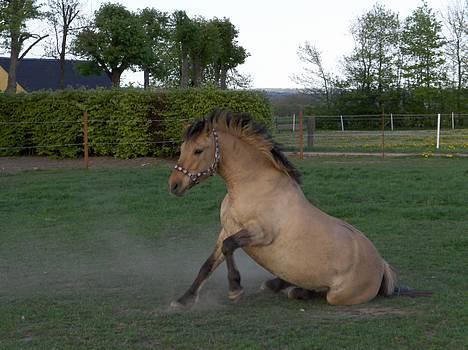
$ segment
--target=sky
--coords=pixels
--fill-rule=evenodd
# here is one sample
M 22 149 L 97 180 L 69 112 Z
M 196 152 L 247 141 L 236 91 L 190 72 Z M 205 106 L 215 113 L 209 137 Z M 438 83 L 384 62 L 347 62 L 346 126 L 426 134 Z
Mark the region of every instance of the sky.
M 102 3 L 109 2 L 122 4 L 131 10 L 153 7 L 163 11 L 185 10 L 189 16 L 229 18 L 239 31 L 238 41 L 250 54 L 245 63 L 239 67 L 239 71 L 248 74 L 252 77 L 254 88 L 294 88 L 298 87 L 291 78 L 291 75 L 300 73 L 302 64 L 297 57 L 297 50 L 300 44 L 309 41 L 321 50 L 325 67 L 330 71 L 338 73 L 342 57 L 350 53 L 353 47 L 353 42 L 350 32 L 350 26 L 355 19 L 372 8 L 376 0 L 266 0 L 118 0 L 88 0 L 86 7 L 87 12 L 91 13 L 98 9 Z M 389 0 L 380 2 L 404 18 L 421 4 L 421 0 Z M 444 11 L 450 0 L 427 0 L 428 5 L 436 11 Z M 141 84 L 144 76 L 140 73 L 125 73 L 123 82 Z

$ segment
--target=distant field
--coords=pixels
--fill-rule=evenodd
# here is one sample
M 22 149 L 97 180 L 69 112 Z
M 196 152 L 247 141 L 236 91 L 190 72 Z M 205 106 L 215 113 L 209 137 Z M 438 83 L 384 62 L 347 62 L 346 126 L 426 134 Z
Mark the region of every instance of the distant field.
M 468 226 L 468 160 L 459 158 L 427 159 L 422 157 L 405 159 L 328 158 L 310 159 L 297 163 L 304 174 L 303 188 L 307 197 L 320 208 L 357 226 L 373 241 L 385 259 L 399 269 L 402 283 L 416 288 L 435 291 L 431 298 L 379 298 L 367 304 L 350 307 L 332 307 L 320 299 L 307 302 L 287 300 L 284 296 L 259 291 L 258 287 L 268 275 L 240 252 L 236 253 L 246 293 L 238 303 L 232 305 L 227 298 L 227 279 L 224 265 L 205 286 L 198 305 L 188 312 L 172 312 L 168 303 L 188 287 L 202 263 L 209 254 L 219 229 L 219 206 L 226 190 L 219 177 L 202 184 L 181 199 L 168 195 L 167 184 L 171 164 L 161 163 L 133 168 L 120 167 L 88 170 L 68 169 L 18 172 L 0 175 L 0 349 L 447 349 L 466 349 L 468 345 L 468 280 L 467 276 Z

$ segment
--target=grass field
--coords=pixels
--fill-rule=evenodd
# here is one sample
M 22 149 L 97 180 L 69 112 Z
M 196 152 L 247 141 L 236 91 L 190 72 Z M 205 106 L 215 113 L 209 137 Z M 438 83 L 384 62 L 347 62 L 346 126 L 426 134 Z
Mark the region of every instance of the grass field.
M 0 349 L 345 349 L 468 349 L 468 160 L 459 158 L 370 160 L 361 158 L 316 158 L 297 163 L 304 174 L 304 192 L 316 206 L 357 226 L 373 241 L 385 259 L 399 269 L 402 283 L 416 288 L 435 291 L 431 298 L 379 298 L 367 304 L 349 307 L 331 307 L 322 300 L 304 302 L 287 300 L 285 296 L 259 291 L 258 287 L 268 275 L 240 252 L 236 253 L 246 293 L 238 303 L 232 305 L 227 298 L 227 279 L 224 265 L 202 289 L 200 303 L 189 312 L 173 312 L 168 307 L 169 302 L 188 287 L 202 263 L 209 254 L 219 228 L 218 211 L 225 189 L 219 177 L 204 183 L 182 198 L 170 197 L 167 190 L 168 165 L 160 164 L 139 169 L 119 168 L 112 169 L 31 171 L 0 175 Z

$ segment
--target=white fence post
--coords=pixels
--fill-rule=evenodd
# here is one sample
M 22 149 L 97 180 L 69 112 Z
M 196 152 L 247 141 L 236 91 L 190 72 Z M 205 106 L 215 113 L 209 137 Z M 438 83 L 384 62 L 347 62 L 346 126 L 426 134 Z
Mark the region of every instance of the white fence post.
M 390 117 L 391 127 L 391 131 L 395 130 L 394 129 L 393 122 L 393 115 L 391 112 Z
M 453 111 L 451 116 L 452 118 L 452 129 L 454 129 L 454 112 Z
M 340 115 L 341 125 L 341 131 L 344 132 L 344 128 L 343 117 L 344 116 Z
M 292 124 L 292 131 L 295 132 L 295 122 L 296 124 L 295 119 L 295 113 L 293 113 Z
M 440 145 L 440 131 L 441 117 L 440 113 L 438 113 L 437 122 L 437 136 L 436 145 L 436 149 L 439 149 Z

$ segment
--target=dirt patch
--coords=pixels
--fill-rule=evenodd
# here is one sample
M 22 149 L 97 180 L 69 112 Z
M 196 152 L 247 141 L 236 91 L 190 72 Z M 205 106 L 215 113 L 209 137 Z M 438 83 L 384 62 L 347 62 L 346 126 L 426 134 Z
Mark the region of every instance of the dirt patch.
M 85 168 L 84 159 L 53 159 L 45 157 L 33 156 L 25 156 L 23 157 L 0 157 L 0 174 L 5 173 L 14 173 L 24 171 L 46 170 L 55 169 L 81 169 Z M 93 169 L 106 168 L 116 168 L 120 167 L 125 168 L 138 168 L 158 164 L 173 164 L 173 161 L 164 159 L 147 157 L 123 160 L 110 157 L 90 157 L 89 164 L 89 168 Z

